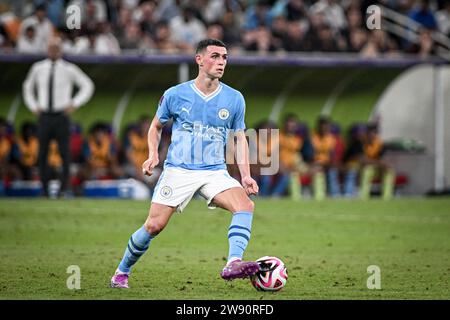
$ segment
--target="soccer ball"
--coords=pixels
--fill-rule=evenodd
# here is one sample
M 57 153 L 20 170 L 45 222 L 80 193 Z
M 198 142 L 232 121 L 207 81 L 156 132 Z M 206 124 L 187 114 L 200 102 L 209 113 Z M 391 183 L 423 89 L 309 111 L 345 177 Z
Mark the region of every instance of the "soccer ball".
M 283 262 L 279 258 L 271 256 L 264 256 L 255 261 L 260 265 L 260 270 L 255 275 L 250 278 L 251 282 L 255 289 L 259 291 L 278 291 L 282 289 L 286 284 L 288 276 L 287 268 Z

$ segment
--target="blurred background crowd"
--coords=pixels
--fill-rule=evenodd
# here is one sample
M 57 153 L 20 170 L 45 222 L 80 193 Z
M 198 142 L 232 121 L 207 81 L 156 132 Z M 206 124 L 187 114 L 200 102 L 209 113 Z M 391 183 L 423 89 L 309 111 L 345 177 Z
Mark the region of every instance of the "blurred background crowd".
M 356 197 L 369 198 L 373 190 L 372 182 L 379 186 L 377 193 L 385 199 L 390 199 L 394 194 L 395 186 L 402 183 L 392 167 L 384 161 L 383 157 L 386 147 L 378 135 L 378 127 L 376 123 L 358 123 L 350 127 L 346 133 L 341 132 L 340 125 L 321 115 L 314 128 L 310 128 L 294 114 L 285 114 L 281 127 L 268 119 L 257 124 L 258 144 L 250 149 L 250 159 L 257 159 L 257 163 L 252 163 L 251 168 L 252 175 L 260 184 L 260 197 L 282 197 L 288 195 L 295 199 L 299 199 L 303 195 L 320 200 L 327 196 L 336 197 L 344 196 L 350 198 Z M 97 122 L 84 133 L 80 124 L 72 123 L 70 142 L 71 160 L 71 170 L 70 187 L 74 195 L 83 195 L 83 183 L 89 180 L 104 180 L 134 178 L 144 183 L 152 192 L 162 171 L 171 138 L 171 123 L 164 127 L 159 148 L 159 163 L 151 177 L 142 175 L 142 163 L 147 159 L 148 153 L 147 135 L 151 120 L 149 116 L 142 116 L 137 121 L 129 124 L 121 137 L 115 135 L 109 123 Z M 38 159 L 39 147 L 36 124 L 32 122 L 24 122 L 19 132 L 14 132 L 13 126 L 3 119 L 0 119 L 0 173 L 6 188 L 15 181 L 39 181 Z M 50 145 L 47 162 L 51 169 L 51 179 L 59 179 L 62 173 L 62 160 L 58 150 L 58 143 L 54 140 Z M 277 160 L 279 169 L 276 174 L 266 175 L 262 174 L 262 168 L 272 166 Z M 238 166 L 229 162 L 227 171 L 240 181 Z M 272 129 L 279 129 L 279 134 L 272 134 Z
M 65 53 L 76 54 L 99 54 L 116 55 L 130 51 L 141 54 L 156 54 L 191 53 L 196 43 L 206 37 L 223 40 L 233 53 L 243 54 L 249 52 L 260 54 L 290 52 L 347 52 L 358 53 L 366 57 L 382 55 L 417 54 L 423 56 L 434 55 L 436 49 L 432 35 L 435 30 L 450 36 L 450 0 L 362 0 L 217 0 L 36 0 L 17 0 L 13 1 L 0 1 L 0 51 L 8 53 L 18 52 L 32 54 L 45 53 L 47 40 L 55 32 L 63 36 Z M 372 4 L 381 4 L 421 24 L 419 42 L 411 42 L 382 30 L 368 30 L 366 23 L 366 10 Z M 81 13 L 81 28 L 69 30 L 66 23 L 67 8 L 75 4 Z

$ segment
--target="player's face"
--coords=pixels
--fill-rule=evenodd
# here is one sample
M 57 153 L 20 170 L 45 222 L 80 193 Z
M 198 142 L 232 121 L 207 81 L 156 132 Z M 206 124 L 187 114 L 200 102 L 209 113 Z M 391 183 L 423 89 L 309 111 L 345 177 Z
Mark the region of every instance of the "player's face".
M 223 47 L 215 46 L 208 46 L 201 54 L 197 55 L 197 61 L 199 65 L 201 70 L 205 72 L 209 77 L 214 78 L 220 78 L 224 75 L 225 68 L 227 61 L 227 49 Z

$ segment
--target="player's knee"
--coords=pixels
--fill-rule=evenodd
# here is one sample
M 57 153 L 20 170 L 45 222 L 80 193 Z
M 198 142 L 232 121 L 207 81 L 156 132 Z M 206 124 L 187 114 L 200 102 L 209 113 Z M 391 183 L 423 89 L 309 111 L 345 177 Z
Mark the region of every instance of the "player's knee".
M 166 226 L 162 223 L 157 221 L 152 220 L 148 220 L 144 225 L 144 227 L 148 233 L 154 236 L 158 235 L 164 228 Z
M 241 203 L 240 207 L 241 207 L 239 211 L 253 212 L 254 210 L 254 203 L 251 199 L 247 198 L 246 200 Z

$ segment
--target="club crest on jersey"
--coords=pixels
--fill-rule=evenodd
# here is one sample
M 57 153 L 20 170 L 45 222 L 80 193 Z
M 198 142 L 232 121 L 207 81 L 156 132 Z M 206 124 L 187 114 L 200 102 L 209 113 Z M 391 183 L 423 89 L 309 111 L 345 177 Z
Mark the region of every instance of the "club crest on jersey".
M 169 186 L 165 186 L 161 189 L 160 193 L 163 197 L 168 198 L 172 195 L 172 190 Z
M 225 120 L 228 119 L 229 115 L 229 111 L 227 109 L 223 108 L 219 110 L 218 115 L 221 120 Z

